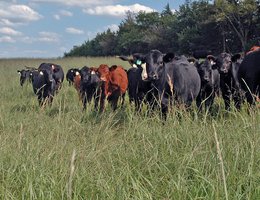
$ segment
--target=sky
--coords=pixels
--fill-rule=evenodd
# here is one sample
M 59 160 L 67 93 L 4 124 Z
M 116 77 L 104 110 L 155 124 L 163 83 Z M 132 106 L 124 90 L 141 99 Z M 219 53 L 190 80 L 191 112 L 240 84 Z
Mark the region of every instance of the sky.
M 161 12 L 169 2 L 171 10 L 177 10 L 184 0 L 95 0 L 0 0 L 0 58 L 28 57 L 29 58 L 49 58 L 62 57 L 64 52 L 68 52 L 76 45 L 81 45 L 86 41 L 95 38 L 97 33 L 105 31 L 109 28 L 114 31 L 118 31 L 118 26 L 121 21 L 125 19 L 125 13 L 129 10 L 133 12 L 143 11 L 148 12 L 156 11 Z

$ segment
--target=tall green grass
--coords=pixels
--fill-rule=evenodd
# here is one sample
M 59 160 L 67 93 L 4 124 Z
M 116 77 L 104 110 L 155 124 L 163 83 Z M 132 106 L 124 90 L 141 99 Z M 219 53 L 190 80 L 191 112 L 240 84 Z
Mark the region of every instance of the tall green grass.
M 128 64 L 113 58 L 71 58 L 54 60 L 32 59 L 24 59 L 0 60 L 0 80 L 1 84 L 0 97 L 0 199 L 132 199 L 260 199 L 260 114 L 259 109 L 248 111 L 245 105 L 240 112 L 235 111 L 227 112 L 223 110 L 223 103 L 221 99 L 217 99 L 215 106 L 216 114 L 197 114 L 196 110 L 187 112 L 174 107 L 169 114 L 167 121 L 163 125 L 159 113 L 149 115 L 145 107 L 141 113 L 135 113 L 133 108 L 127 103 L 124 107 L 113 113 L 108 105 L 104 114 L 95 113 L 90 105 L 84 113 L 78 98 L 76 90 L 65 81 L 61 90 L 55 98 L 52 107 L 40 109 L 30 83 L 21 88 L 16 70 L 24 66 L 37 67 L 42 62 L 54 62 L 62 65 L 65 71 L 71 67 L 88 65 L 93 66 L 103 63 L 114 64 L 121 64 L 128 69 Z

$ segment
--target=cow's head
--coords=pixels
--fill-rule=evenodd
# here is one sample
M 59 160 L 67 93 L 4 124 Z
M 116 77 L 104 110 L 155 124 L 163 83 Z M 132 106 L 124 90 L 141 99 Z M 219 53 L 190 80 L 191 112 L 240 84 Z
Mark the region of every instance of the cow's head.
M 232 65 L 231 55 L 227 53 L 221 53 L 216 59 L 216 67 L 217 67 L 220 74 L 228 74 L 230 72 Z
M 215 63 L 216 58 L 214 56 L 210 55 L 208 55 L 206 59 L 204 61 L 200 62 L 196 62 L 195 65 L 196 66 L 202 82 L 206 83 L 210 82 L 210 81 L 212 78 L 212 70 L 215 69 L 216 69 L 216 61 Z
M 96 71 L 97 71 L 97 75 L 98 75 L 101 81 L 108 82 L 109 80 L 109 75 L 110 73 L 108 65 L 104 64 L 101 64 Z
M 164 63 L 166 63 L 171 62 L 174 57 L 174 54 L 172 53 L 163 54 L 158 50 L 151 50 L 150 52 L 143 57 L 142 57 L 140 61 L 142 62 L 141 66 L 143 71 L 142 72 L 142 80 L 158 80 L 161 74 L 164 67 Z
M 17 70 L 17 72 L 20 76 L 20 84 L 22 87 L 25 82 L 27 78 L 28 80 L 30 77 L 30 70 L 26 70 L 22 69 L 24 70 Z
M 68 70 L 66 75 L 66 79 L 71 85 L 71 82 L 74 82 L 74 79 L 76 71 L 80 72 L 78 71 L 80 70 L 76 68 L 72 68 Z

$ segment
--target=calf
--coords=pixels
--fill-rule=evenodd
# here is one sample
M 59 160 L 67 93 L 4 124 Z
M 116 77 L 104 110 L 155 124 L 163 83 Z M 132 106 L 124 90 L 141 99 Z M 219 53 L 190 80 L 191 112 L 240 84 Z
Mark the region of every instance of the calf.
M 80 80 L 79 84 L 79 88 L 80 94 L 82 100 L 83 106 L 83 108 L 85 111 L 87 102 L 88 102 L 89 104 L 94 96 L 95 104 L 95 108 L 97 111 L 98 105 L 98 99 L 100 92 L 101 88 L 100 90 L 101 82 L 99 76 L 98 78 L 96 71 L 98 70 L 95 68 L 90 68 L 86 66 L 79 71 L 80 74 L 78 75 L 76 71 L 76 75 L 74 78 L 74 84 L 78 84 L 78 80 Z
M 158 91 L 159 95 L 159 99 L 161 103 L 161 109 L 164 119 L 166 119 L 169 104 L 174 100 L 179 103 L 183 103 L 184 105 L 188 107 L 191 105 L 192 101 L 196 99 L 199 93 L 200 89 L 200 78 L 196 68 L 193 64 L 189 63 L 188 59 L 184 56 L 180 57 L 176 57 L 173 53 L 162 54 L 159 50 L 152 50 L 142 58 L 142 62 L 146 63 L 143 68 L 147 76 L 142 76 L 142 80 L 151 80 L 154 86 Z
M 258 51 L 260 50 L 256 51 L 246 55 L 241 64 L 238 70 L 238 80 L 240 85 L 242 89 L 245 93 L 246 99 L 247 101 L 250 105 L 255 104 L 255 101 L 259 101 L 260 89 L 260 51 Z
M 33 70 L 30 75 L 31 77 L 33 90 L 34 92 L 38 97 L 38 101 L 40 106 L 42 106 L 47 103 L 52 103 L 56 87 L 56 82 L 53 78 L 51 74 L 47 73 L 49 72 L 45 70 Z
M 109 68 L 106 64 L 101 64 L 97 70 L 97 71 L 102 82 L 100 100 L 100 111 L 104 111 L 104 102 L 106 97 L 108 101 L 111 105 L 113 110 L 116 110 L 119 97 L 123 98 L 122 99 L 122 106 L 124 103 L 124 98 L 128 85 L 128 80 L 126 71 L 124 70 L 122 66 L 118 66 L 114 65 Z
M 240 90 L 237 77 L 238 69 L 241 61 L 241 57 L 239 53 L 233 56 L 230 54 L 226 53 L 222 53 L 214 59 L 216 64 L 215 65 L 215 66 L 218 70 L 220 74 L 220 87 L 223 99 L 224 99 L 225 107 L 226 110 L 230 110 L 230 103 L 231 99 L 233 99 L 235 104 L 236 109 L 240 109 L 241 105 L 241 99 Z
M 119 58 L 125 61 L 128 61 L 132 67 L 127 71 L 128 83 L 128 91 L 129 99 L 130 103 L 134 102 L 136 111 L 140 111 L 141 109 L 141 105 L 143 101 L 152 107 L 155 103 L 154 100 L 153 89 L 151 81 L 143 81 L 142 78 L 142 71 L 143 73 L 142 63 L 139 57 L 143 55 L 142 54 L 136 53 L 137 54 L 133 54 L 133 58 L 128 58 L 124 56 L 120 56 Z
M 31 71 L 29 70 L 22 69 L 24 70 L 17 70 L 17 71 L 20 76 L 20 84 L 22 87 L 27 79 L 30 83 L 31 82 L 30 77 L 30 75 Z
M 200 111 L 203 107 L 202 102 L 205 106 L 205 110 L 211 107 L 214 101 L 215 95 L 219 91 L 220 83 L 220 75 L 218 71 L 215 66 L 214 57 L 212 56 L 207 56 L 207 58 L 202 62 L 195 62 L 195 67 L 196 65 L 201 81 L 201 87 L 200 92 L 196 100 L 197 105 L 199 109 Z

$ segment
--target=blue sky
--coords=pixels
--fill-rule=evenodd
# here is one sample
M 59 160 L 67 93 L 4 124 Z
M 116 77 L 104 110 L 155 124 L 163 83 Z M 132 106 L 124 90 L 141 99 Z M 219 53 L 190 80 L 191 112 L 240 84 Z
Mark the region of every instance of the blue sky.
M 172 10 L 177 10 L 182 3 L 183 5 L 183 0 L 98 0 L 0 0 L 0 58 L 19 57 L 56 57 L 63 56 L 64 52 L 68 52 L 75 45 L 80 45 L 86 40 L 94 38 L 97 33 L 107 30 L 107 28 L 116 31 L 120 23 L 124 18 L 125 12 L 128 10 L 135 12 L 142 10 L 147 12 L 156 11 L 161 12 L 168 2 Z

